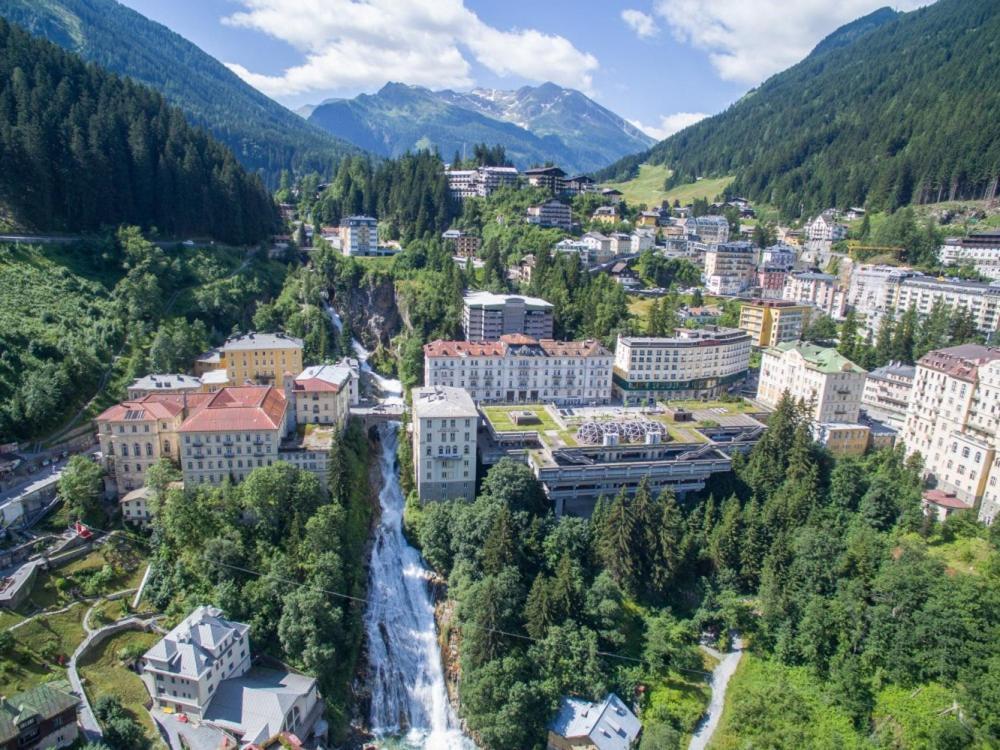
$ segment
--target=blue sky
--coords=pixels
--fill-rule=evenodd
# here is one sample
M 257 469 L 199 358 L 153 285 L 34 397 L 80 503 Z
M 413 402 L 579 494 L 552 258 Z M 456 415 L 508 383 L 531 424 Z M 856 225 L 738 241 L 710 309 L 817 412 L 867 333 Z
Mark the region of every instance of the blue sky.
M 582 91 L 658 138 L 725 107 L 768 76 L 800 60 L 824 36 L 841 25 L 885 4 L 883 0 L 502 0 L 146 0 L 122 0 L 127 5 L 178 32 L 226 64 L 253 85 L 292 108 L 327 98 L 375 91 L 389 79 L 436 88 L 513 87 L 550 80 Z M 904 11 L 925 4 L 927 0 L 898 0 L 895 6 Z

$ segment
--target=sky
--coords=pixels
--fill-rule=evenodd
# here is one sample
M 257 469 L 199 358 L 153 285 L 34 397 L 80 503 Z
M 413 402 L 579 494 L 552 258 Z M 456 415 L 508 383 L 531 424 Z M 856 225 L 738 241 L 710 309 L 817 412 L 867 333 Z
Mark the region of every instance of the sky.
M 462 91 L 477 86 L 508 89 L 548 81 L 580 90 L 658 139 L 723 109 L 771 75 L 801 60 L 821 39 L 840 26 L 887 4 L 882 0 L 453 0 L 120 0 L 127 5 L 185 36 L 260 90 L 289 107 L 377 91 L 387 80 Z M 928 4 L 928 0 L 897 0 L 892 6 L 905 11 Z

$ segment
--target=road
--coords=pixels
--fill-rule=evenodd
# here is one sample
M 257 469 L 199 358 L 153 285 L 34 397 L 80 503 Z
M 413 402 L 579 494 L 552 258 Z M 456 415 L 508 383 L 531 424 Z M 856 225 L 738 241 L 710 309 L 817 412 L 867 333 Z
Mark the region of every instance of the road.
M 740 638 L 736 637 L 733 642 L 733 650 L 723 655 L 714 648 L 703 646 L 704 650 L 720 660 L 712 672 L 711 687 L 711 699 L 704 716 L 694 732 L 687 750 L 705 750 L 719 724 L 723 710 L 728 683 L 735 672 L 743 656 L 744 643 Z
M 80 235 L 42 235 L 20 234 L 0 234 L 0 243 L 27 244 L 66 244 L 91 239 L 100 239 L 96 236 Z M 153 244 L 163 248 L 178 247 L 191 240 L 173 239 L 153 241 Z M 216 244 L 210 241 L 197 241 L 193 246 L 202 247 Z

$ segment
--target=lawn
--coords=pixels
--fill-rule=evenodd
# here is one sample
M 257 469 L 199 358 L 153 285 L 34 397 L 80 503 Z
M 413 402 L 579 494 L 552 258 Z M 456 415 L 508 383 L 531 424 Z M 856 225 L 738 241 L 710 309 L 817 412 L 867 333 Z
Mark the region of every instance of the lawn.
M 652 305 L 655 298 L 631 296 L 628 299 L 628 312 L 642 321 L 645 321 L 648 316 L 649 309 Z M 724 298 L 703 294 L 703 306 L 720 305 Z M 682 303 L 690 305 L 690 295 L 681 295 L 681 299 Z
M 136 631 L 126 631 L 112 637 L 90 650 L 79 662 L 79 672 L 88 696 L 92 703 L 104 695 L 115 695 L 124 707 L 142 724 L 151 740 L 155 741 L 158 737 L 149 715 L 144 707 L 149 695 L 139 676 L 125 666 L 117 656 L 120 651 L 127 648 L 145 651 L 161 638 L 155 633 Z
M 939 541 L 932 541 L 927 546 L 928 555 L 937 559 L 944 563 L 950 571 L 976 575 L 982 574 L 987 568 L 996 551 L 987 540 L 979 537 L 961 537 L 949 542 Z
M 562 430 L 543 405 L 515 405 L 513 406 L 488 406 L 481 408 L 485 415 L 497 432 L 541 431 Z M 511 416 L 511 412 L 530 412 L 536 416 L 539 421 L 528 424 L 520 425 L 515 424 Z
M 659 205 L 663 200 L 667 200 L 672 204 L 675 199 L 683 205 L 690 204 L 695 198 L 705 198 L 711 202 L 733 181 L 732 177 L 705 179 L 677 186 L 668 191 L 663 190 L 664 183 L 671 172 L 666 166 L 642 164 L 638 176 L 628 181 L 617 183 L 608 183 L 606 187 L 612 187 L 621 191 L 627 203 L 633 205 L 644 203 L 648 206 Z
M 65 677 L 65 673 L 60 664 L 65 662 L 83 639 L 84 633 L 81 621 L 87 606 L 77 603 L 70 610 L 55 615 L 39 617 L 28 624 L 14 631 L 15 647 L 12 654 L 0 661 L 0 693 L 5 694 L 26 690 L 45 682 Z

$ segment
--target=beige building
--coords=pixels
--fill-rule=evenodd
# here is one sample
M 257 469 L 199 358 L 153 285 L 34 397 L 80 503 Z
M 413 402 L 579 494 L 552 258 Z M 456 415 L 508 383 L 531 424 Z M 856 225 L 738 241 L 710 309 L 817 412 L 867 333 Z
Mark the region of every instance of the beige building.
M 466 293 L 463 302 L 463 331 L 468 341 L 497 341 L 505 334 L 521 334 L 538 339 L 552 339 L 554 305 L 542 299 L 517 295 L 494 294 L 485 290 Z
M 961 501 L 973 505 L 982 500 L 981 518 L 993 520 L 1000 497 L 1000 467 L 994 459 L 1000 413 L 1000 350 L 975 344 L 965 344 L 928 353 L 919 360 L 905 421 L 900 436 L 908 453 L 919 452 L 923 460 L 925 476 L 934 487 L 952 493 Z
M 346 256 L 371 256 L 379 254 L 379 245 L 377 221 L 374 217 L 364 216 L 351 216 L 343 218 L 339 226 L 341 246 L 341 253 Z
M 320 365 L 308 367 L 292 380 L 286 382 L 286 396 L 293 405 L 296 425 L 317 424 L 342 426 L 348 420 L 350 405 L 358 400 L 351 397 L 356 384 L 351 382 L 354 376 L 350 367 L 345 364 L 337 365 Z
M 452 387 L 421 387 L 412 390 L 412 420 L 413 460 L 417 491 L 421 501 L 456 499 L 473 500 L 475 492 L 478 414 L 475 404 L 466 389 Z
M 757 299 L 752 299 L 741 304 L 739 327 L 750 335 L 753 346 L 758 347 L 775 346 L 780 343 L 798 341 L 808 321 L 810 308 L 790 301 Z
M 838 457 L 859 456 L 865 453 L 871 442 L 871 431 L 869 427 L 861 424 L 841 423 L 814 423 L 813 428 L 813 435 L 815 440 L 825 446 L 831 454 Z
M 841 287 L 838 277 L 831 274 L 812 272 L 789 273 L 785 281 L 782 295 L 785 300 L 804 305 L 809 305 L 835 319 L 841 319 L 845 316 L 847 294 Z
M 102 467 L 115 486 L 120 496 L 144 486 L 146 473 L 149 467 L 162 457 L 178 463 L 180 454 L 179 435 L 180 427 L 189 414 L 211 398 L 210 394 L 199 393 L 195 394 L 153 394 L 134 400 L 126 400 L 107 409 L 95 419 L 101 453 Z
M 866 372 L 833 349 L 802 342 L 787 342 L 763 349 L 757 396 L 757 400 L 773 409 L 785 393 L 810 405 L 810 414 L 814 421 L 822 423 L 857 423 Z
M 611 399 L 612 354 L 597 341 L 562 342 L 549 339 L 540 340 L 518 334 L 502 336 L 498 342 L 434 341 L 424 346 L 424 376 L 426 385 L 465 388 L 475 402 L 514 403 L 601 404 Z
M 674 337 L 619 337 L 616 344 L 613 379 L 615 395 L 629 402 L 668 399 L 686 399 L 717 395 L 747 375 L 752 340 L 747 333 L 739 329 L 709 326 L 701 329 L 677 328 Z
M 712 294 L 723 295 L 736 295 L 748 288 L 755 274 L 755 258 L 753 246 L 749 242 L 737 241 L 708 246 L 704 255 L 704 276 L 707 290 Z

